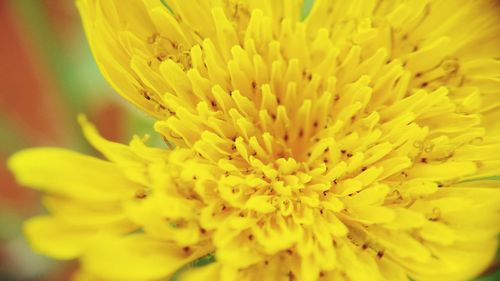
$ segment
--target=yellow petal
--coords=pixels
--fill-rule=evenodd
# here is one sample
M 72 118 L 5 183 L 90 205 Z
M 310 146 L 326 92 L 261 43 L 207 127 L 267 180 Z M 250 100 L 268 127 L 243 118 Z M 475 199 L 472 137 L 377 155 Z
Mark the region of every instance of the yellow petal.
M 386 259 L 380 259 L 378 262 L 381 274 L 387 281 L 406 281 L 410 280 L 405 271 L 401 266 L 394 262 L 390 260 Z
M 480 241 L 455 244 L 452 247 L 439 245 L 430 246 L 433 253 L 434 257 L 430 262 L 422 264 L 411 262 L 406 263 L 405 266 L 409 269 L 411 277 L 416 280 L 445 280 L 449 281 L 456 280 L 470 280 L 482 273 L 491 263 L 495 255 L 498 243 L 496 238 Z
M 89 227 L 77 227 L 68 225 L 51 217 L 45 216 L 40 216 L 31 219 L 26 222 L 24 226 L 24 230 L 25 234 L 28 239 L 33 250 L 39 253 L 58 259 L 71 259 L 79 257 L 83 254 L 93 240 L 96 229 Z
M 97 63 L 103 75 L 112 86 L 127 100 L 155 117 L 160 118 L 168 115 L 167 111 L 162 109 L 163 103 L 160 97 L 160 93 L 146 87 L 148 81 L 143 81 L 140 77 L 140 73 L 135 72 L 131 64 L 131 53 L 139 55 L 148 56 L 151 62 L 163 59 L 164 53 L 156 48 L 156 52 L 150 52 L 148 44 L 157 44 L 157 33 L 151 21 L 146 8 L 142 1 L 135 1 L 125 3 L 113 0 L 108 1 L 96 0 L 78 0 L 77 3 L 90 46 Z M 126 33 L 135 35 L 130 37 L 137 37 L 136 41 L 127 40 L 129 44 L 124 44 L 124 37 Z M 178 51 L 170 51 L 178 56 Z M 168 13 L 165 7 L 162 13 Z
M 181 246 L 189 246 L 198 243 L 200 239 L 200 228 L 197 222 L 192 219 L 193 213 L 195 212 L 193 206 L 189 206 L 189 201 L 185 200 L 176 200 L 176 198 L 169 198 L 161 196 L 157 193 L 153 193 L 148 199 L 138 202 L 130 202 L 124 206 L 128 215 L 136 224 L 141 226 L 145 233 L 155 238 L 163 240 L 174 241 Z M 163 202 L 158 199 L 164 199 Z M 185 205 L 181 205 L 184 201 Z
M 95 201 L 104 201 L 119 200 L 129 198 L 133 198 L 136 190 L 140 188 L 137 184 L 130 182 L 114 164 L 105 161 L 66 150 L 57 148 L 37 148 L 24 150 L 15 154 L 9 159 L 8 164 L 9 168 L 13 171 L 19 183 L 43 191 L 82 200 Z
M 206 254 L 207 248 L 181 248 L 175 245 L 169 243 L 156 240 L 142 234 L 137 234 L 124 237 L 108 236 L 101 236 L 86 253 L 81 260 L 83 269 L 88 272 L 102 278 L 111 280 L 134 281 L 163 279 L 172 274 L 187 263 Z
M 477 170 L 476 166 L 473 162 L 461 161 L 449 161 L 441 164 L 416 164 L 409 170 L 408 174 L 410 178 L 415 178 L 439 181 L 442 181 L 459 178 L 470 175 L 474 174 Z
M 461 160 L 497 160 L 500 153 L 500 143 L 492 143 L 494 144 L 480 145 L 482 146 L 470 145 L 466 145 L 456 150 L 454 154 L 454 159 Z
M 71 225 L 80 226 L 96 226 L 103 227 L 115 225 L 116 226 L 121 225 L 125 226 L 127 224 L 128 220 L 120 205 L 111 203 L 107 204 L 93 203 L 83 202 L 66 198 L 57 197 L 48 195 L 44 197 L 43 200 L 44 205 L 51 213 L 55 217 Z
M 225 264 L 229 264 L 237 268 L 245 268 L 264 260 L 265 256 L 258 248 L 256 243 L 248 242 L 253 240 L 240 231 L 228 231 L 219 231 L 214 238 L 214 242 L 217 246 L 216 257 L 217 260 Z M 271 238 L 267 241 L 270 242 L 277 242 Z M 224 235 L 230 236 L 228 237 L 230 238 L 220 237 Z M 225 238 L 227 241 L 221 241 Z
M 453 229 L 443 223 L 439 222 L 430 222 L 425 224 L 419 232 L 422 238 L 426 239 L 424 240 L 435 242 L 444 245 L 448 245 L 448 246 L 453 244 L 455 240 L 455 233 Z
M 426 221 L 425 216 L 420 213 L 409 210 L 405 208 L 393 208 L 395 215 L 395 219 L 385 225 L 386 228 L 393 229 L 405 229 L 416 228 L 422 226 Z
M 349 231 L 347 227 L 342 221 L 338 219 L 335 213 L 326 211 L 325 213 L 324 211 L 326 225 L 328 229 L 332 236 L 341 237 L 347 235 Z
M 163 149 L 147 147 L 144 143 L 143 140 L 136 136 L 131 140 L 130 145 L 126 145 L 106 140 L 101 136 L 93 124 L 88 121 L 84 115 L 78 115 L 78 121 L 88 142 L 108 159 L 122 169 L 123 173 L 132 181 L 145 185 L 148 185 L 150 181 L 146 175 L 147 164 L 154 162 L 160 162 L 168 159 L 169 151 Z
M 389 208 L 385 207 L 371 206 L 352 206 L 350 208 L 351 212 L 350 216 L 355 220 L 368 224 L 385 223 L 389 222 L 393 220 L 395 216 L 394 212 Z
M 300 240 L 301 236 L 301 229 L 290 220 L 286 221 L 282 218 L 277 219 L 270 219 L 262 226 L 254 225 L 252 228 L 252 232 L 254 233 L 256 240 L 259 244 L 263 246 L 265 252 L 270 254 L 274 254 L 278 252 L 289 248 L 295 243 Z
M 191 269 L 182 274 L 179 279 L 181 281 L 186 281 L 217 280 L 221 280 L 220 272 L 222 264 L 216 262 L 211 264 L 200 267 Z
M 367 188 L 352 196 L 342 198 L 343 202 L 350 206 L 376 205 L 382 204 L 389 191 L 389 187 L 385 185 L 379 184 L 372 187 Z
M 427 262 L 431 257 L 431 253 L 428 248 L 424 246 L 421 242 L 414 238 L 410 235 L 406 233 L 397 231 L 388 231 L 380 229 L 375 229 L 370 233 L 374 235 L 374 239 L 395 257 L 400 258 L 409 258 L 413 261 L 423 262 Z
M 256 211 L 262 213 L 268 213 L 272 212 L 277 209 L 270 203 L 271 200 L 271 196 L 267 196 L 263 195 L 259 196 L 260 195 L 253 195 L 246 203 L 246 208 L 250 210 Z
M 338 258 L 340 262 L 342 271 L 349 276 L 349 280 L 356 281 L 373 280 L 377 280 L 377 272 L 378 270 L 373 260 L 369 257 L 367 257 L 365 252 L 361 252 L 360 249 L 356 249 L 353 245 L 345 244 L 347 245 L 341 245 L 337 247 L 338 253 Z

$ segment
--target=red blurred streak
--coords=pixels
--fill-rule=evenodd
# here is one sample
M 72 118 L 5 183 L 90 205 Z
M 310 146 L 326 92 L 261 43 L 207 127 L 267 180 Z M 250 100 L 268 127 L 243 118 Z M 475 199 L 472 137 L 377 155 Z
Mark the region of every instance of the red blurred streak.
M 40 0 L 42 4 L 45 8 L 48 14 L 47 18 L 55 30 L 58 37 L 60 41 L 64 41 L 70 39 L 74 36 L 75 26 L 80 26 L 80 22 L 75 3 L 75 1 L 61 0 Z
M 90 113 L 89 120 L 95 124 L 102 136 L 109 140 L 112 140 L 118 142 L 129 141 L 123 139 L 124 133 L 125 116 L 124 111 L 122 106 L 111 100 L 109 101 L 100 100 L 99 103 L 92 106 L 93 112 Z
M 15 18 L 9 5 L 9 1 L 0 1 L 0 37 L 3 41 L 0 45 L 0 118 L 4 118 L 1 123 L 7 123 L 13 130 L 0 138 L 10 138 L 15 135 L 14 139 L 22 140 L 22 145 L 34 146 L 39 145 L 51 145 L 60 144 L 64 130 L 58 121 L 61 117 L 59 104 L 54 91 L 54 80 L 48 75 L 50 71 L 44 68 L 43 64 L 36 59 L 38 54 L 29 45 L 29 32 L 23 32 Z M 18 186 L 4 164 L 13 147 L 0 146 L 0 204 L 16 212 L 29 212 L 30 208 L 36 208 L 36 192 Z
M 29 46 L 29 32 L 22 34 L 8 4 L 9 1 L 0 1 L 0 36 L 3 40 L 0 46 L 0 110 L 17 129 L 22 136 L 26 136 L 28 144 L 53 143 L 60 139 L 60 134 L 58 130 L 57 101 L 53 92 L 53 80 L 40 62 L 35 59 L 37 55 Z

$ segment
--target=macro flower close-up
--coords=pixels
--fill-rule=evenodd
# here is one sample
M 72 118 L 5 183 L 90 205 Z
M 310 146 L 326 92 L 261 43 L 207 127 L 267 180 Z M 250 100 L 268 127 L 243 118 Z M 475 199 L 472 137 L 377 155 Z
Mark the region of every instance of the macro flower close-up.
M 72 281 L 196 281 L 200 280 L 255 281 L 348 281 L 471 280 L 495 268 L 500 224 L 500 2 L 492 0 L 314 0 L 202 0 L 76 0 L 91 51 L 103 76 L 116 92 L 154 121 L 154 132 L 164 140 L 160 145 L 148 145 L 149 136 L 135 135 L 127 145 L 105 139 L 83 113 L 77 118 L 86 139 L 103 157 L 87 155 L 63 148 L 41 147 L 18 151 L 7 162 L 19 184 L 41 191 L 46 212 L 27 220 L 23 229 L 33 251 L 60 260 L 79 260 L 78 269 Z

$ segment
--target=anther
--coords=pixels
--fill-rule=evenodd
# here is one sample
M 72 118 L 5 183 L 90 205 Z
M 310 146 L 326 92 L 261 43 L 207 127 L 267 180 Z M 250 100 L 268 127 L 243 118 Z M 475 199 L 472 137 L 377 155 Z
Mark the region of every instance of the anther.
M 155 43 L 157 38 L 159 35 L 158 33 L 154 33 L 149 37 L 147 39 L 147 43 L 149 44 L 153 44 Z
M 449 60 L 445 60 L 441 65 L 441 67 L 444 71 L 448 72 L 452 72 L 456 71 L 459 67 L 458 63 L 457 61 L 452 59 L 447 59 Z
M 138 199 L 143 199 L 147 197 L 148 193 L 146 189 L 141 189 L 136 191 L 135 196 Z
M 439 220 L 441 216 L 441 212 L 439 208 L 433 208 L 432 213 L 433 216 L 430 218 L 428 219 L 431 221 L 437 221 Z
M 434 148 L 434 144 L 430 143 L 432 144 L 427 145 L 424 150 L 426 153 L 430 153 L 433 149 Z
M 143 89 L 142 90 L 141 88 L 140 93 L 146 100 L 151 100 L 151 98 L 147 90 Z
M 156 59 L 160 62 L 162 62 L 167 59 L 167 55 L 163 53 L 159 53 L 156 57 Z
M 422 148 L 423 144 L 421 141 L 417 141 L 413 143 L 413 145 L 414 147 L 419 149 Z

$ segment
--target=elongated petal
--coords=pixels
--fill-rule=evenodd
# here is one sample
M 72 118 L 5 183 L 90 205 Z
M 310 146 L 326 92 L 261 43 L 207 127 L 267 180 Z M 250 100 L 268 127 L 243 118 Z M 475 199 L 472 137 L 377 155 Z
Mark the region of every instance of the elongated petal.
M 219 263 L 213 263 L 202 267 L 190 269 L 181 275 L 180 280 L 181 281 L 189 281 L 210 280 L 221 280 L 220 273 L 221 268 L 221 264 Z
M 8 164 L 9 168 L 13 171 L 17 179 L 21 184 L 47 192 L 66 196 L 83 200 L 96 201 L 106 201 L 119 200 L 133 197 L 136 190 L 140 188 L 137 184 L 130 182 L 115 165 L 105 161 L 66 150 L 57 148 L 36 148 L 19 152 L 10 158 Z
M 85 255 L 82 259 L 82 265 L 84 270 L 104 279 L 130 281 L 153 280 L 166 278 L 182 267 L 182 266 L 195 259 L 206 254 L 207 248 L 182 248 L 170 243 L 156 240 L 141 234 L 122 237 L 102 236 Z
M 93 240 L 96 232 L 95 228 L 91 227 L 82 227 L 72 226 L 48 216 L 41 216 L 30 219 L 24 226 L 24 231 L 30 242 L 32 248 L 37 252 L 59 259 L 72 259 L 81 256 L 89 246 Z

